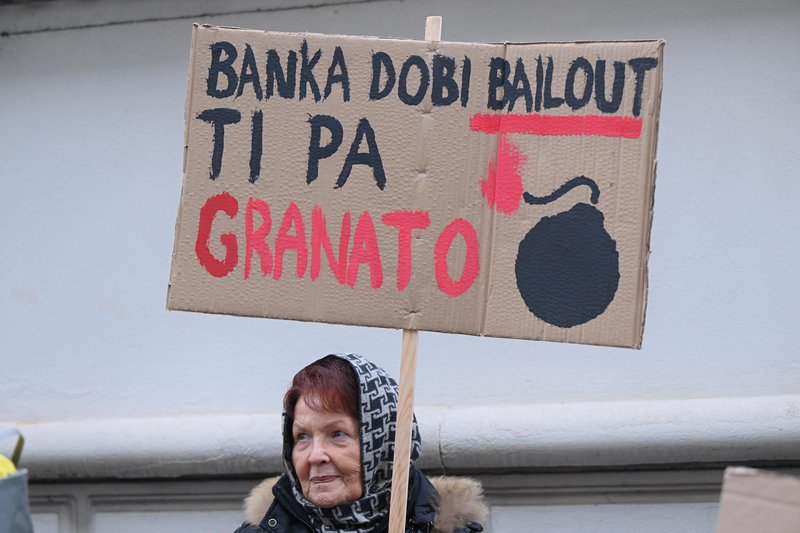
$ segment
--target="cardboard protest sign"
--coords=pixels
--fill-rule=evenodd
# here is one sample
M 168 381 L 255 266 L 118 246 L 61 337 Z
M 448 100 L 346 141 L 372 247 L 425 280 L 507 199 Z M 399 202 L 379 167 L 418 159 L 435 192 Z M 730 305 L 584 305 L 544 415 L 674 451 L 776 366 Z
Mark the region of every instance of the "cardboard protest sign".
M 633 347 L 641 345 L 647 284 L 646 272 L 653 197 L 663 41 L 573 43 L 477 44 L 269 32 L 195 25 L 186 110 L 185 174 L 177 226 L 168 300 L 169 309 L 495 336 Z
M 716 533 L 794 533 L 800 531 L 800 478 L 746 467 L 728 467 L 725 472 Z

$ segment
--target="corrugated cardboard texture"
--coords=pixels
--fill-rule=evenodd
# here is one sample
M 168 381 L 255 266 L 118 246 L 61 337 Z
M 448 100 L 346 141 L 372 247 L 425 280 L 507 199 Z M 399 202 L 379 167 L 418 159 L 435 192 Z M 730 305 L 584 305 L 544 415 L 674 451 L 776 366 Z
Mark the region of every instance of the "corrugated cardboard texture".
M 800 529 L 800 479 L 789 476 L 742 467 L 729 467 L 725 473 L 716 533 L 797 533 Z
M 646 266 L 653 200 L 656 138 L 661 85 L 662 41 L 592 43 L 476 44 L 281 33 L 198 26 L 194 30 L 187 101 L 184 183 L 177 224 L 168 302 L 169 309 L 630 347 L 641 345 L 647 287 Z

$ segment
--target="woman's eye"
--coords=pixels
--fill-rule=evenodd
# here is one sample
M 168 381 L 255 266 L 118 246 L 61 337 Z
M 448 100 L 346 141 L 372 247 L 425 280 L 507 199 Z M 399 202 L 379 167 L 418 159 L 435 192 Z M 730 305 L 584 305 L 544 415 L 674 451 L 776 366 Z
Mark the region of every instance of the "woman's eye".
M 335 438 L 346 437 L 349 435 L 344 431 L 340 430 L 336 430 L 333 434 Z
M 295 442 L 303 441 L 308 439 L 308 435 L 304 433 L 298 433 L 294 438 Z

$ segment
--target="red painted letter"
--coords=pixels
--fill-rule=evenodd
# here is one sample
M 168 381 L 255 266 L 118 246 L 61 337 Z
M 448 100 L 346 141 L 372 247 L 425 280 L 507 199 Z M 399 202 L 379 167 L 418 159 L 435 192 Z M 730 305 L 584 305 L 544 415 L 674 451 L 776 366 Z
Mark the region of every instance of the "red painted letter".
M 319 275 L 321 263 L 321 248 L 325 251 L 331 270 L 340 284 L 344 285 L 346 281 L 347 265 L 347 255 L 351 232 L 351 217 L 349 212 L 344 213 L 342 220 L 339 243 L 339 257 L 338 262 L 334 254 L 327 231 L 325 218 L 320 206 L 314 206 L 312 210 L 311 261 L 311 279 L 316 280 Z
M 236 266 L 238 262 L 238 247 L 235 233 L 227 233 L 220 235 L 220 241 L 226 249 L 225 259 L 221 261 L 214 257 L 209 248 L 212 225 L 217 211 L 223 211 L 231 218 L 235 217 L 238 211 L 238 203 L 236 199 L 226 192 L 208 198 L 200 212 L 197 239 L 195 248 L 197 257 L 202 266 L 214 277 L 223 277 L 230 273 Z
M 374 288 L 380 288 L 382 284 L 382 267 L 376 234 L 373 221 L 369 213 L 365 210 L 359 218 L 356 228 L 354 238 L 354 242 L 348 263 L 347 278 L 347 283 L 352 287 L 356 284 L 359 266 L 364 263 L 368 264 L 370 269 L 371 285 Z
M 245 236 L 246 254 L 244 270 L 244 279 L 248 279 L 250 273 L 252 256 L 254 249 L 259 255 L 262 275 L 265 276 L 269 275 L 272 269 L 272 256 L 269 245 L 266 241 L 266 237 L 271 230 L 271 219 L 269 206 L 265 201 L 251 198 L 247 204 L 246 215 L 246 227 Z M 254 225 L 253 212 L 258 212 L 262 220 L 261 226 L 256 230 L 253 229 Z
M 488 204 L 504 214 L 513 214 L 518 208 L 523 195 L 523 186 L 520 172 L 527 159 L 525 155 L 520 152 L 518 146 L 509 139 L 507 134 L 500 134 L 496 156 L 489 164 L 488 177 L 480 182 L 482 195 L 486 198 Z
M 436 279 L 439 289 L 450 297 L 459 296 L 469 289 L 479 273 L 479 247 L 477 234 L 473 226 L 467 221 L 463 219 L 455 219 L 442 231 L 435 245 L 434 254 Z M 448 253 L 457 234 L 461 234 L 466 244 L 466 254 L 461 278 L 457 281 L 451 278 L 448 271 Z
M 281 279 L 283 256 L 287 249 L 294 249 L 297 253 L 297 263 L 296 272 L 298 279 L 302 279 L 305 272 L 308 258 L 306 237 L 304 223 L 299 209 L 294 202 L 290 202 L 284 215 L 275 243 L 275 259 L 273 277 L 277 280 Z M 288 233 L 293 225 L 295 230 L 294 236 Z
M 403 291 L 407 286 L 411 277 L 412 267 L 411 240 L 413 229 L 424 229 L 428 227 L 430 223 L 430 217 L 428 213 L 424 211 L 399 211 L 383 214 L 382 219 L 383 223 L 387 225 L 394 226 L 399 228 L 398 238 L 397 273 L 397 291 Z

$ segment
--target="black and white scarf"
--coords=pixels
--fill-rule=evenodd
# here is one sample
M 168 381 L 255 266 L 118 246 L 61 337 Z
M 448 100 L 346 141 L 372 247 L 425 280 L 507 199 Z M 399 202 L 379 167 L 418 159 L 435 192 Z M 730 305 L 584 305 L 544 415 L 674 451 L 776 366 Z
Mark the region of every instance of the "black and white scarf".
M 299 481 L 292 465 L 292 422 L 289 416 L 284 412 L 283 441 L 283 463 L 290 480 L 294 497 L 308 513 L 315 531 L 319 533 L 333 533 L 341 531 L 368 533 L 376 531 L 381 524 L 385 524 L 388 517 L 391 492 L 398 397 L 398 383 L 381 368 L 357 354 L 334 354 L 349 362 L 355 370 L 359 380 L 360 402 L 360 437 L 362 476 L 364 493 L 360 499 L 328 509 L 318 507 L 303 496 Z M 412 434 L 411 461 L 415 461 L 421 453 L 421 440 L 416 419 L 414 417 Z

